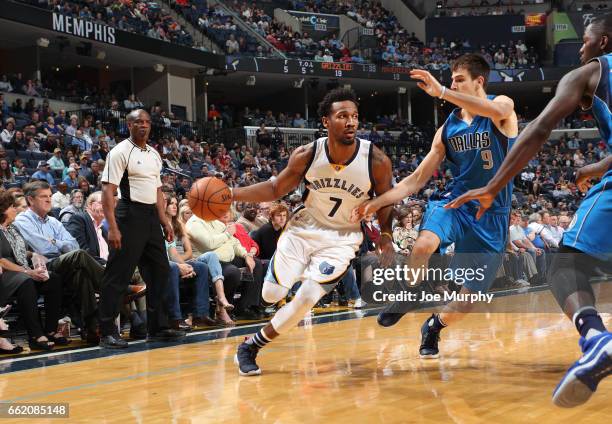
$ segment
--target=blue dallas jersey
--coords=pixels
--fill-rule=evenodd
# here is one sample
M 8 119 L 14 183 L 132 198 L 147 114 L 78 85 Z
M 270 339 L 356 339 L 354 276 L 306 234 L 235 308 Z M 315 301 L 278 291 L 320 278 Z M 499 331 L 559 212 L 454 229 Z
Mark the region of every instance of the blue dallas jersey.
M 612 53 L 593 59 L 593 61 L 599 61 L 600 65 L 600 79 L 596 90 L 594 94 L 592 108 L 593 114 L 598 124 L 600 134 L 607 144 L 608 151 L 612 151 L 612 60 Z M 607 175 L 610 175 L 612 168 L 609 168 Z
M 516 139 L 507 137 L 496 127 L 490 118 L 475 116 L 470 125 L 461 119 L 461 109 L 456 107 L 447 119 L 442 130 L 442 139 L 446 149 L 446 157 L 453 175 L 453 179 L 442 197 L 455 198 L 469 190 L 483 187 L 496 173 Z M 512 192 L 512 183 L 509 183 L 496 197 L 491 208 L 492 211 L 506 209 L 510 212 Z M 492 100 L 496 97 L 489 94 L 488 99 Z M 472 205 L 476 206 L 477 202 L 471 201 Z
M 608 263 L 612 262 L 612 239 L 609 234 L 610 224 L 612 220 L 612 165 L 601 180 L 589 190 L 564 235 L 562 241 L 564 246 L 574 248 Z M 593 97 L 592 110 L 594 116 L 598 123 L 599 130 L 602 137 L 607 144 L 608 151 L 612 151 L 612 53 L 593 59 L 593 61 L 598 61 L 600 66 L 600 78 Z
M 445 205 L 451 200 L 471 189 L 483 187 L 495 174 L 501 165 L 515 139 L 504 136 L 495 126 L 491 119 L 476 115 L 470 125 L 460 118 L 460 109 L 455 109 L 445 122 L 442 131 L 442 138 L 446 151 L 446 158 L 453 174 L 453 180 L 446 188 L 446 192 L 436 194 L 429 203 L 421 225 L 421 230 L 430 231 L 437 235 L 440 241 L 440 248 L 443 252 L 451 243 L 455 243 L 455 253 L 449 265 L 451 269 L 471 269 L 482 268 L 485 277 L 481 279 L 469 279 L 463 282 L 465 287 L 473 291 L 487 291 L 494 280 L 502 260 L 502 253 L 505 249 L 509 225 L 509 217 L 511 206 L 512 184 L 508 184 L 497 196 L 492 206 L 480 220 L 475 219 L 478 204 L 475 200 L 455 209 L 446 209 Z M 487 98 L 493 99 L 494 95 Z

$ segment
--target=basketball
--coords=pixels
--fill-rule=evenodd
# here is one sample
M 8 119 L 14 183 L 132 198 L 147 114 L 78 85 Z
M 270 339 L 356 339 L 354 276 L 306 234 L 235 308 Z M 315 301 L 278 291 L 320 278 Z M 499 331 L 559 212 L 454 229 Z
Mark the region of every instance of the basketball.
M 188 200 L 189 206 L 194 214 L 205 221 L 210 221 L 218 219 L 224 215 L 230 208 L 232 200 L 232 195 L 230 189 L 221 179 L 214 177 L 207 177 L 197 180 L 192 186 L 188 195 Z

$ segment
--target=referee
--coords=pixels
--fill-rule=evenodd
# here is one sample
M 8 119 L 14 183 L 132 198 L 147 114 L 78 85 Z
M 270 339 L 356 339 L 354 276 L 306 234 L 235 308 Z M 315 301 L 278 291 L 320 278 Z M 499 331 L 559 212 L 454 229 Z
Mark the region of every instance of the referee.
M 126 348 L 129 344 L 120 337 L 115 320 L 120 311 L 120 306 L 137 265 L 147 285 L 146 297 L 148 340 L 172 341 L 184 336 L 184 332 L 169 328 L 165 297 L 169 274 L 169 266 L 162 229 L 162 225 L 168 242 L 173 240 L 173 230 L 165 215 L 165 203 L 161 190 L 160 176 L 162 161 L 157 151 L 147 144 L 151 126 L 150 114 L 138 108 L 127 115 L 130 137 L 122 141 L 108 153 L 102 178 L 103 190 L 103 209 L 109 226 L 108 241 L 110 252 L 103 279 L 99 306 L 101 339 L 100 346 L 107 348 Z M 115 209 L 115 198 L 119 187 L 119 201 Z

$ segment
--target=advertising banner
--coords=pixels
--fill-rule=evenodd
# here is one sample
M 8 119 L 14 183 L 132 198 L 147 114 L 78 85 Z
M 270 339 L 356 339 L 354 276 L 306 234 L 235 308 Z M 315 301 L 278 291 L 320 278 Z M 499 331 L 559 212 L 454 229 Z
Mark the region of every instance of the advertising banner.
M 340 28 L 340 19 L 338 15 L 303 12 L 290 10 L 288 13 L 297 18 L 300 22 L 302 32 L 306 31 L 314 37 L 317 36 L 322 36 L 322 33 L 325 34 L 337 33 Z
M 574 12 L 564 13 L 554 12 L 552 13 L 553 25 L 553 40 L 554 44 L 558 44 L 561 40 L 574 39 L 581 39 L 585 28 L 598 16 L 605 14 L 603 11 L 585 11 L 581 12 Z

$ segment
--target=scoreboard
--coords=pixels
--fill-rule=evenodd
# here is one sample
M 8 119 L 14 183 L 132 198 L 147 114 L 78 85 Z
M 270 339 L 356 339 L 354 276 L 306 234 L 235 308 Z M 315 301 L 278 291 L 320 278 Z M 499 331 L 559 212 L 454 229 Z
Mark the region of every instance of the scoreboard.
M 249 58 L 240 57 L 242 58 L 228 58 L 228 62 L 226 66 L 226 70 L 231 71 L 241 71 L 257 73 L 269 73 L 284 74 L 300 76 L 343 78 L 355 78 L 400 81 L 412 81 L 409 74 L 411 68 L 390 66 L 379 66 L 375 64 L 363 64 L 339 62 L 322 62 L 310 60 L 298 59 L 267 59 L 247 57 Z
M 339 79 L 349 78 L 370 79 L 403 82 L 414 82 L 409 75 L 411 68 L 398 66 L 387 66 L 368 63 L 364 64 L 337 62 L 324 62 L 302 59 L 274 59 L 247 57 L 235 57 L 227 56 L 225 70 L 230 72 L 237 71 L 246 72 L 254 74 L 258 73 L 281 74 L 309 77 L 325 77 Z M 497 70 L 492 68 L 489 77 L 489 83 L 503 83 L 533 81 L 558 81 L 571 69 L 558 67 L 552 68 L 535 68 Z M 442 83 L 449 85 L 451 81 L 451 73 L 449 69 L 442 71 L 429 71 Z

